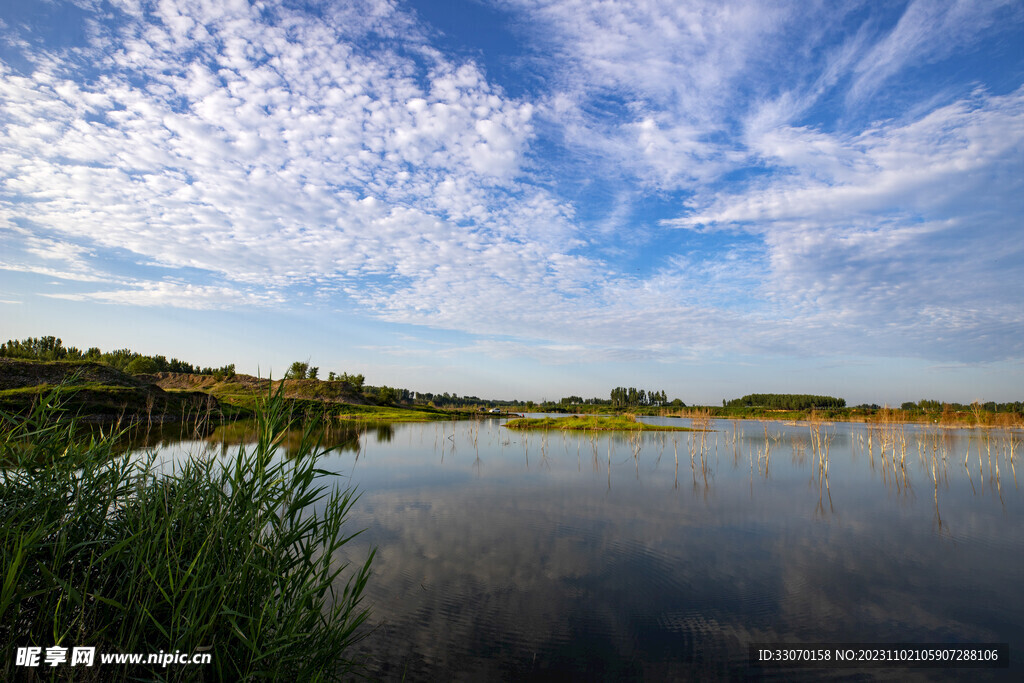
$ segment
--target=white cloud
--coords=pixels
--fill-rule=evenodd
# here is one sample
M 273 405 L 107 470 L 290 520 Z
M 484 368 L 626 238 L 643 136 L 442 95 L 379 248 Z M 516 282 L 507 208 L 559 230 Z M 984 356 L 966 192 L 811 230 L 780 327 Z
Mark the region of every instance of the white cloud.
M 894 29 L 872 46 L 854 68 L 855 79 L 847 94 L 847 104 L 860 102 L 905 68 L 945 59 L 976 43 L 978 36 L 998 22 L 1012 20 L 1014 13 L 1019 17 L 1022 8 L 1011 0 L 913 0 L 905 10 Z
M 4 178 L 5 213 L 104 247 L 122 247 L 166 265 L 199 267 L 242 281 L 280 281 L 406 268 L 397 251 L 378 241 L 373 222 L 406 214 L 408 205 L 447 221 L 444 241 L 478 248 L 504 234 L 527 240 L 536 229 L 504 195 L 519 172 L 523 148 L 531 134 L 531 105 L 500 97 L 471 63 L 453 64 L 435 58 L 427 71 L 394 54 L 359 55 L 330 24 L 279 9 L 278 23 L 260 22 L 253 7 L 164 2 L 157 8 L 165 23 L 128 22 L 103 37 L 108 43 L 86 53 L 104 66 L 104 75 L 94 84 L 73 81 L 77 73 L 42 67 L 29 78 L 6 77 L 4 146 L 12 161 Z M 547 211 L 540 217 L 556 229 L 566 211 L 536 191 L 524 206 Z M 385 3 L 369 13 L 380 18 L 390 11 Z M 124 5 L 138 16 L 141 5 Z
M 194 309 L 226 309 L 244 307 L 262 307 L 283 302 L 283 298 L 268 293 L 248 291 L 226 286 L 206 286 L 174 281 L 160 281 L 158 282 L 142 282 L 133 287 L 117 290 L 77 293 L 42 294 L 43 296 L 74 301 L 94 301 L 103 303 L 139 306 L 152 306 Z
M 109 277 L 92 273 L 69 270 L 62 270 L 44 266 L 34 265 L 24 265 L 0 261 L 0 270 L 37 274 L 57 279 L 83 282 L 106 283 L 110 281 Z
M 752 72 L 774 70 L 783 54 L 782 37 L 805 19 L 805 10 L 784 4 L 747 1 L 715 2 L 666 0 L 648 2 L 511 0 L 506 4 L 526 13 L 539 30 L 553 55 L 550 77 L 557 89 L 546 101 L 542 114 L 555 122 L 570 149 L 587 151 L 603 161 L 608 173 L 625 172 L 631 182 L 640 182 L 653 188 L 672 190 L 711 180 L 732 167 L 738 158 L 736 145 L 729 140 L 743 91 L 763 88 L 764 82 L 751 81 Z
M 35 274 L 62 280 L 99 283 L 110 282 L 113 278 L 107 273 L 93 266 L 94 252 L 80 245 L 53 239 L 33 236 L 29 231 L 8 223 L 0 231 L 0 235 L 7 233 L 16 237 L 2 240 L 6 243 L 8 259 L 0 260 L 0 270 Z M 22 253 L 18 255 L 19 247 Z
M 0 63 L 0 219 L 33 228 L 15 236 L 27 259 L 6 258 L 6 269 L 111 285 L 62 297 L 80 300 L 202 308 L 283 303 L 286 287 L 302 286 L 327 301 L 346 298 L 385 320 L 515 338 L 488 346 L 568 358 L 579 352 L 610 358 L 668 358 L 736 350 L 907 349 L 952 358 L 966 341 L 991 358 L 1020 354 L 1020 344 L 1007 341 L 1020 327 L 1021 280 L 998 284 L 1008 268 L 992 268 L 990 242 L 1003 244 L 1002 258 L 1017 258 L 1024 134 L 1021 93 L 918 104 L 922 112 L 857 130 L 839 117 L 829 126 L 802 121 L 823 99 L 863 101 L 910 65 L 935 62 L 973 43 L 1005 9 L 964 17 L 970 5 L 912 5 L 889 33 L 856 18 L 858 7 L 753 2 L 606 2 L 510 0 L 503 5 L 521 19 L 549 89 L 516 99 L 488 80 L 482 65 L 441 54 L 400 3 L 377 0 L 324 4 L 311 14 L 272 4 L 122 1 L 116 24 L 95 16 L 88 48 L 32 52 L 30 74 Z M 650 198 L 679 205 L 679 220 L 707 250 L 687 256 L 688 243 L 650 254 L 644 276 L 614 259 L 660 239 L 658 224 L 630 221 L 634 208 Z M 145 265 L 170 268 L 174 279 L 113 278 L 99 266 L 113 248 Z M 613 209 L 596 231 L 583 222 L 587 198 L 568 200 L 589 183 L 611 187 Z M 741 234 L 736 244 L 719 242 L 723 229 Z M 201 271 L 201 282 L 186 282 L 186 268 Z
M 1024 262 L 1016 219 L 1024 209 L 1024 90 L 995 98 L 984 94 L 937 109 L 915 122 L 889 122 L 857 135 L 830 135 L 811 129 L 777 128 L 751 141 L 768 162 L 786 170 L 740 193 L 714 198 L 691 215 L 668 224 L 684 227 L 744 229 L 762 237 L 772 266 L 765 284 L 769 296 L 802 315 L 840 325 L 844 333 L 875 337 L 870 344 L 894 352 L 912 350 L 944 357 L 1014 356 L 1024 350 L 1017 340 L 1024 336 L 1024 316 L 1018 304 L 1024 297 L 1024 284 L 1019 278 L 1007 280 L 1001 263 Z M 856 341 L 834 341 L 845 349 Z
M 848 219 L 852 215 L 870 215 L 897 207 L 904 212 L 926 212 L 979 203 L 972 199 L 988 185 L 987 173 L 1000 173 L 999 180 L 1007 185 L 989 189 L 1005 201 L 1016 182 L 1014 174 L 1005 172 L 1017 165 L 1024 132 L 1024 89 L 1003 97 L 989 97 L 980 92 L 973 100 L 954 102 L 908 124 L 889 122 L 855 135 L 835 135 L 808 128 L 777 127 L 750 140 L 750 147 L 771 165 L 785 172 L 781 177 L 774 176 L 741 197 L 728 195 L 676 224 L 685 225 L 808 220 L 821 221 L 823 225 Z

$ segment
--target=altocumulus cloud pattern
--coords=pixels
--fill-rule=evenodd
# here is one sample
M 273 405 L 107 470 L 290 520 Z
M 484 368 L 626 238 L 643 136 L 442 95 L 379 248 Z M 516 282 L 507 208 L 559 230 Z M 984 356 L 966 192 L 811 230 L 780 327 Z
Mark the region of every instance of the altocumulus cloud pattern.
M 316 3 L 80 0 L 0 13 L 0 265 L 8 278 L 37 274 L 7 287 L 3 299 L 32 293 L 75 301 L 201 309 L 287 307 L 309 299 L 344 314 L 473 334 L 475 349 L 499 356 L 667 360 L 713 354 L 904 354 L 944 361 L 997 361 L 1022 357 L 1024 302 L 1024 105 L 1021 4 L 989 0 L 835 3 L 711 1 L 619 2 L 512 0 L 466 4 L 465 15 L 441 17 L 426 3 L 368 0 Z

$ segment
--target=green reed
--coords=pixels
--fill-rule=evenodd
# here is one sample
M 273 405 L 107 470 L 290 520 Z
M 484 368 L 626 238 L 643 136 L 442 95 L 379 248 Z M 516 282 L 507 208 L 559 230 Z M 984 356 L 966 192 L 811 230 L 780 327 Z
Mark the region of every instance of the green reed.
M 336 556 L 353 536 L 344 524 L 357 497 L 351 488 L 336 488 L 330 480 L 334 475 L 316 467 L 322 452 L 314 425 L 306 424 L 299 446 L 285 458 L 277 452 L 294 419 L 280 391 L 263 399 L 257 412 L 257 443 L 226 460 L 192 458 L 168 472 L 157 471 L 154 455 L 142 462 L 118 451 L 116 434 L 83 437 L 80 424 L 62 413 L 60 389 L 44 397 L 28 416 L 0 415 L 0 499 L 2 574 L 0 578 L 0 680 L 30 673 L 54 679 L 153 680 L 334 680 L 353 673 L 357 664 L 345 656 L 348 648 L 361 637 L 368 612 L 361 604 L 374 553 L 352 570 Z M 94 646 L 98 657 L 94 667 L 17 669 L 14 651 L 17 646 Z M 210 665 L 99 666 L 99 653 L 158 653 L 211 653 Z

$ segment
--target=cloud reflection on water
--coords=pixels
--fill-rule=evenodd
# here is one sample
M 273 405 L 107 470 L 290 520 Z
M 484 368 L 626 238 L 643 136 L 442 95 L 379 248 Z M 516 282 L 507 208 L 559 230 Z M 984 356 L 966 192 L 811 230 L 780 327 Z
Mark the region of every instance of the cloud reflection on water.
M 901 464 L 864 425 L 826 425 L 829 435 L 828 489 L 831 500 L 820 500 L 821 458 L 807 424 L 715 423 L 706 441 L 704 478 L 693 434 L 652 433 L 637 442 L 628 435 L 513 433 L 487 422 L 396 425 L 388 429 L 338 429 L 326 444 L 339 446 L 322 463 L 362 490 L 348 529 L 366 528 L 338 559 L 361 562 L 373 545 L 379 548 L 366 594 L 377 629 L 360 647 L 371 659 L 371 673 L 384 679 L 514 679 L 544 676 L 645 679 L 746 677 L 748 642 L 1009 642 L 1014 650 L 1024 646 L 1022 572 L 1018 558 L 1024 555 L 1024 499 L 1007 466 L 1008 439 L 1021 435 L 906 429 L 908 451 Z M 235 443 L 248 439 L 241 425 L 210 438 Z M 870 677 L 903 681 L 910 670 L 871 670 Z M 957 671 L 916 671 L 923 679 L 955 678 Z M 806 670 L 808 680 L 822 677 L 823 670 Z
M 412 453 L 397 453 L 393 463 L 377 449 L 376 472 L 357 471 L 356 482 L 368 481 L 353 524 L 367 528 L 354 557 L 373 544 L 380 547 L 368 593 L 379 629 L 363 646 L 379 663 L 381 675 L 508 678 L 563 671 L 600 677 L 735 676 L 745 673 L 747 643 L 775 641 L 1022 642 L 1022 631 L 1012 617 L 1024 608 L 1019 563 L 1023 537 L 1019 492 L 1002 508 L 958 485 L 940 495 L 952 534 L 936 534 L 932 522 L 931 482 L 904 496 L 895 495 L 852 449 L 852 439 L 838 440 L 832 458 L 845 461 L 830 485 L 839 511 L 823 518 L 813 514 L 815 492 L 807 488 L 808 465 L 787 459 L 784 447 L 772 466 L 778 476 L 761 479 L 720 451 L 708 494 L 687 480 L 672 488 L 672 446 L 654 470 L 660 447 L 653 439 L 641 453 L 638 480 L 628 453 L 613 445 L 612 489 L 603 486 L 603 474 L 588 470 L 585 448 L 578 468 L 574 443 L 548 438 L 547 467 L 526 467 L 518 456 L 487 451 L 479 476 L 418 487 L 406 479 L 391 488 L 372 475 L 403 466 Z M 465 471 L 475 458 L 460 444 L 444 466 Z

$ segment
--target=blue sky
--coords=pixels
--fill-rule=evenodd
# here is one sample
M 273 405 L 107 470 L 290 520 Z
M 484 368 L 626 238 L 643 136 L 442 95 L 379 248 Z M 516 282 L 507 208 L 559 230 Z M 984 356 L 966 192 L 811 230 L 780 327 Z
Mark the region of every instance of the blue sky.
M 687 402 L 710 403 L 752 392 L 828 393 L 855 403 L 915 400 L 1021 400 L 1024 372 L 1024 4 L 997 0 L 858 2 L 508 0 L 297 2 L 84 0 L 28 3 L 0 0 L 0 337 L 53 334 L 76 346 L 126 347 L 266 375 L 302 358 L 327 370 L 363 372 L 370 383 L 498 398 L 555 399 L 571 394 L 606 396 L 617 385 L 663 389 Z

